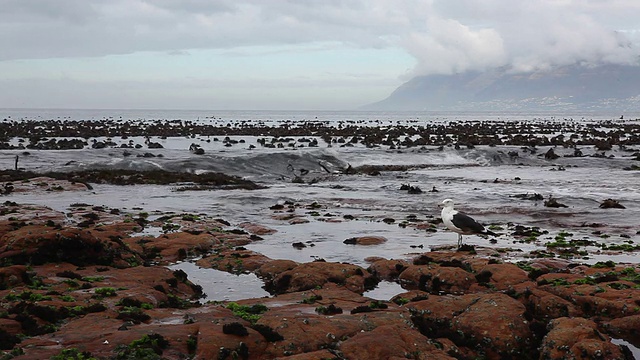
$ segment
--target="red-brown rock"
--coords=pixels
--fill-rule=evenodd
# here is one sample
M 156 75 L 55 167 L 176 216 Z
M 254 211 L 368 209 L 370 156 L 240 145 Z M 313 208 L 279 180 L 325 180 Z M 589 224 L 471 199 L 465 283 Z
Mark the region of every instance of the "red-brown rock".
M 421 332 L 431 338 L 448 337 L 460 348 L 466 348 L 490 359 L 509 358 L 525 358 L 535 347 L 533 336 L 525 316 L 526 309 L 522 304 L 506 295 L 498 293 L 491 294 L 471 294 L 460 296 L 433 296 L 425 300 L 406 305 L 414 309 L 414 322 L 419 328 Z
M 480 282 L 480 278 L 486 277 L 488 281 L 481 281 L 483 282 L 487 282 L 497 290 L 505 290 L 517 284 L 518 284 L 530 281 L 527 273 L 516 265 L 508 263 L 504 263 L 500 264 L 488 264 L 481 269 L 476 277 L 476 279 Z
M 380 236 L 375 236 L 372 235 L 368 236 L 363 236 L 350 238 L 345 240 L 344 242 L 345 244 L 362 245 L 378 245 L 387 242 L 387 238 Z
M 268 235 L 273 234 L 277 232 L 277 230 L 261 225 L 253 223 L 248 222 L 245 222 L 238 224 L 238 226 L 253 234 L 258 235 Z
M 38 265 L 50 262 L 68 262 L 79 266 L 88 264 L 107 265 L 122 267 L 128 267 L 130 262 L 142 263 L 142 259 L 135 253 L 131 251 L 117 238 L 111 238 L 107 240 L 95 235 L 92 231 L 70 228 L 58 230 L 50 227 L 29 225 L 7 233 L 0 238 L 0 259 L 6 259 L 16 264 L 23 264 L 27 263 Z
M 196 264 L 201 267 L 210 268 L 237 274 L 245 272 L 253 272 L 273 260 L 259 253 L 248 250 L 225 250 L 210 256 L 205 257 L 197 261 Z
M 256 270 L 255 274 L 268 282 L 272 282 L 275 277 L 284 272 L 293 269 L 300 264 L 296 262 L 291 260 L 271 260 L 260 267 Z
M 426 337 L 408 326 L 394 325 L 382 325 L 371 331 L 363 332 L 357 334 L 341 344 L 340 349 L 345 359 L 354 360 L 387 359 L 404 359 L 408 358 L 417 359 L 432 359 L 436 360 L 455 359 L 436 347 L 434 343 Z
M 28 281 L 27 266 L 23 265 L 13 265 L 9 266 L 0 268 L 0 289 L 6 288 L 10 288 L 21 285 Z
M 540 359 L 624 359 L 624 356 L 619 346 L 612 343 L 610 337 L 600 332 L 593 321 L 582 318 L 560 318 L 552 320 L 549 324 L 549 333 L 544 337 L 540 351 Z
M 266 286 L 274 293 L 281 293 L 301 291 L 320 287 L 329 282 L 343 285 L 348 289 L 360 294 L 366 290 L 373 287 L 378 281 L 375 277 L 359 266 L 348 264 L 317 261 L 309 263 L 302 264 L 290 270 L 284 272 L 276 276 L 271 283 Z
M 409 265 L 399 276 L 400 283 L 404 288 L 411 289 L 419 289 L 434 294 L 462 294 L 472 286 L 476 281 L 474 275 L 458 267 L 441 266 L 436 264 L 428 265 Z
M 604 324 L 605 329 L 613 335 L 623 338 L 635 344 L 640 344 L 640 314 L 614 319 L 605 323 Z
M 405 270 L 409 265 L 410 267 L 410 262 L 403 260 L 390 260 L 382 259 L 374 262 L 369 266 L 368 271 L 377 277 L 382 280 L 386 280 L 391 281 L 397 280 L 401 272 Z

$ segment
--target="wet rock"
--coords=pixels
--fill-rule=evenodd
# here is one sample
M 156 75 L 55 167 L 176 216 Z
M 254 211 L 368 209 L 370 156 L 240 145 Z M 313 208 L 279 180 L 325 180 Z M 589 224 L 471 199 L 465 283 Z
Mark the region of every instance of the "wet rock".
M 574 317 L 583 316 L 581 309 L 573 303 L 558 296 L 543 290 L 538 289 L 530 284 L 523 283 L 514 287 L 514 296 L 525 305 L 531 316 L 545 324 L 552 319 L 563 317 Z
M 428 265 L 409 265 L 399 276 L 399 281 L 403 288 L 412 289 L 417 289 L 434 294 L 443 294 L 462 293 L 468 290 L 476 281 L 474 275 L 460 268 L 454 267 L 445 267 L 435 264 Z
M 607 151 L 612 150 L 612 145 L 610 142 L 603 140 L 596 140 L 594 144 L 596 148 L 597 149 L 601 151 Z
M 521 225 L 516 225 L 514 230 L 516 230 L 511 234 L 514 236 L 532 237 L 536 237 L 541 235 L 544 234 L 548 234 L 548 230 L 542 230 L 538 227 L 528 227 Z
M 518 198 L 523 200 L 527 200 L 540 201 L 544 199 L 544 198 L 541 194 L 537 193 L 530 194 L 528 193 L 524 193 L 526 194 L 521 194 L 513 195 L 513 197 Z
M 603 272 L 598 268 L 588 268 L 584 269 L 574 268 L 571 273 L 551 273 L 540 276 L 537 280 L 539 289 L 549 292 L 571 302 L 583 312 L 584 316 L 597 316 L 605 318 L 615 318 L 628 316 L 634 314 L 630 311 L 638 306 L 634 299 L 635 289 L 633 289 L 634 283 L 619 279 L 614 269 Z
M 609 321 L 604 323 L 604 326 L 611 335 L 626 339 L 632 343 L 636 344 L 640 344 L 640 314 L 638 315 L 632 315 L 619 318 Z
M 339 359 L 334 353 L 326 349 L 310 352 L 302 353 L 294 355 L 279 357 L 273 358 L 276 360 L 316 360 L 320 359 L 335 360 Z
M 255 271 L 256 275 L 264 279 L 268 282 L 272 282 L 274 278 L 280 274 L 297 267 L 300 264 L 291 260 L 282 260 L 273 260 L 266 263 L 261 266 Z
M 238 224 L 238 226 L 253 234 L 258 235 L 268 235 L 273 234 L 277 232 L 277 230 L 269 228 L 268 227 L 253 223 L 245 222 Z
M 535 343 L 534 338 L 525 315 L 526 311 L 525 306 L 508 296 L 500 293 L 491 294 L 471 294 L 459 296 L 440 296 L 430 297 L 426 300 L 409 304 L 413 314 L 412 319 L 421 332 L 430 338 L 446 337 L 452 340 L 458 347 L 471 349 L 478 352 L 476 356 L 483 356 L 487 358 L 532 358 L 531 354 L 535 352 Z
M 410 194 L 421 194 L 422 192 L 422 191 L 419 186 L 414 186 L 407 184 L 402 184 L 399 190 L 406 191 Z
M 192 143 L 189 148 L 190 152 L 196 155 L 203 155 L 205 152 L 203 148 L 199 145 L 194 143 Z
M 26 226 L 5 234 L 0 239 L 0 249 L 5 250 L 0 254 L 0 258 L 18 264 L 26 264 L 39 265 L 49 262 L 68 262 L 80 266 L 92 264 L 122 267 L 128 267 L 130 262 L 142 263 L 141 257 L 127 248 L 117 237 L 113 237 L 105 239 L 97 236 L 105 235 L 88 230 L 73 229 L 73 228 L 60 230 L 44 226 Z
M 612 199 L 605 199 L 599 206 L 599 208 L 606 209 L 614 208 L 621 209 L 625 209 L 625 207 L 616 200 Z
M 223 327 L 223 333 L 226 334 L 230 334 L 240 336 L 248 336 L 249 334 L 246 327 L 240 323 L 238 322 L 234 322 L 232 323 L 224 324 Z
M 28 268 L 24 265 L 10 265 L 12 266 L 0 267 L 0 289 L 5 289 L 30 283 L 30 278 L 27 272 Z
M 361 236 L 359 237 L 354 237 L 347 239 L 343 241 L 344 244 L 359 245 L 377 245 L 385 243 L 388 240 L 384 237 L 380 236 Z
M 413 329 L 407 326 L 391 325 L 380 326 L 371 331 L 359 333 L 341 344 L 340 349 L 344 358 L 355 360 L 386 359 L 400 359 L 407 358 L 408 354 L 420 359 L 455 359 L 439 349 L 436 344 Z
M 307 290 L 322 286 L 329 282 L 339 284 L 350 290 L 361 294 L 367 289 L 373 288 L 377 284 L 378 280 L 365 270 L 358 266 L 354 265 L 338 263 L 320 262 L 319 261 L 299 265 L 293 269 L 282 272 L 275 277 L 272 282 L 266 285 L 268 291 L 277 294 Z
M 292 246 L 297 249 L 302 249 L 307 247 L 306 244 L 305 244 L 301 242 L 294 242 L 296 243 L 292 243 Z
M 476 276 L 476 280 L 480 283 L 478 276 L 485 275 L 485 281 L 481 281 L 489 285 L 497 290 L 506 290 L 518 284 L 529 282 L 530 280 L 527 273 L 517 266 L 510 263 L 504 263 L 502 264 L 488 264 L 481 269 Z
M 122 240 L 130 247 L 144 255 L 146 259 L 157 261 L 164 264 L 170 263 L 185 259 L 190 256 L 194 257 L 209 252 L 213 246 L 220 244 L 220 240 L 211 234 L 204 233 L 200 234 L 194 234 L 180 231 L 180 232 L 164 234 L 157 237 L 129 237 Z
M 253 272 L 265 265 L 273 260 L 259 253 L 248 250 L 224 250 L 210 256 L 205 257 L 197 261 L 196 264 L 201 267 L 212 268 L 236 274 L 248 272 Z
M 548 359 L 574 358 L 577 359 L 625 359 L 619 346 L 612 343 L 610 337 L 598 331 L 597 325 L 593 321 L 582 318 L 564 318 L 553 319 L 548 325 L 549 333 L 544 337 L 540 351 L 541 358 Z
M 553 148 L 551 148 L 544 154 L 545 159 L 550 160 L 554 160 L 560 157 L 556 154 L 555 153 L 553 150 Z
M 411 263 L 405 260 L 392 260 L 380 259 L 372 263 L 367 270 L 372 274 L 378 278 L 383 280 L 394 281 L 398 279 L 398 277 Z
M 550 197 L 548 200 L 544 201 L 544 205 L 545 207 L 558 208 L 565 208 L 568 206 L 557 201 L 557 199 Z
M 419 290 L 412 290 L 407 292 L 398 294 L 391 298 L 391 302 L 396 303 L 394 304 L 402 305 L 406 304 L 410 302 L 415 302 L 423 300 L 428 299 L 429 293 Z

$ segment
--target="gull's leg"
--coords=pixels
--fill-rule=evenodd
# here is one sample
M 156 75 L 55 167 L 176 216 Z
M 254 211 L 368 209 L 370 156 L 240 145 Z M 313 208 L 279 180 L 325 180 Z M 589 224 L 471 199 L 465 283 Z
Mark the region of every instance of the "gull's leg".
M 462 245 L 462 234 L 458 234 L 458 247 L 459 249 Z

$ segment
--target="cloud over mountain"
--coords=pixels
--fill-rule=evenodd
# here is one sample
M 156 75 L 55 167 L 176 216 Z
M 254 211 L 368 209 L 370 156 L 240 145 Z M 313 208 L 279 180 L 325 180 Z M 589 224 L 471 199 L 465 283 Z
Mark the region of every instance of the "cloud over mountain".
M 625 64 L 638 64 L 640 33 L 637 21 L 640 3 L 634 0 L 599 1 L 595 0 L 538 1 L 476 0 L 447 1 L 439 0 L 363 0 L 329 1 L 253 0 L 180 1 L 176 0 L 62 0 L 53 2 L 42 0 L 5 0 L 0 15 L 0 60 L 63 57 L 87 57 L 148 51 L 172 52 L 205 48 L 229 49 L 244 46 L 337 42 L 355 47 L 403 47 L 417 59 L 417 65 L 407 76 L 478 70 L 507 65 L 517 72 L 579 62 L 594 63 L 609 62 Z

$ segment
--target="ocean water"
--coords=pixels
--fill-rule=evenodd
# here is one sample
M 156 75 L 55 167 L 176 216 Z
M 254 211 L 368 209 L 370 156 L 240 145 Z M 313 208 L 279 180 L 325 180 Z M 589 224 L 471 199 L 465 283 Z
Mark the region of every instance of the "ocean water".
M 640 170 L 624 170 L 639 163 L 634 154 L 639 147 L 615 148 L 600 157 L 601 151 L 589 146 L 580 147 L 585 157 L 563 157 L 573 153 L 573 149 L 554 148 L 560 158 L 546 161 L 543 155 L 549 148 L 541 146 L 535 154 L 516 146 L 462 148 L 429 146 L 391 149 L 385 146 L 370 148 L 360 144 L 351 147 L 329 144 L 311 134 L 304 135 L 305 141 L 317 139 L 318 147 L 309 147 L 298 137 L 289 137 L 284 148 L 268 148 L 260 145 L 261 136 L 229 136 L 238 143 L 226 147 L 221 137 L 193 134 L 187 137 L 150 138 L 164 146 L 160 149 L 124 149 L 113 147 L 101 149 L 57 150 L 0 150 L 0 160 L 5 168 L 11 169 L 16 155 L 20 155 L 20 167 L 35 171 L 67 171 L 92 168 L 161 169 L 199 173 L 213 171 L 239 176 L 267 186 L 259 190 L 176 191 L 180 184 L 167 186 L 145 185 L 127 186 L 97 185 L 88 193 L 8 194 L 2 200 L 45 205 L 66 212 L 70 204 L 80 202 L 135 212 L 144 211 L 159 216 L 164 212 L 194 213 L 223 218 L 233 225 L 250 221 L 278 231 L 246 247 L 274 258 L 306 262 L 321 258 L 330 261 L 354 263 L 366 267 L 370 257 L 410 258 L 419 252 L 456 245 L 457 235 L 437 225 L 434 233 L 417 226 L 439 218 L 438 204 L 445 198 L 452 198 L 458 207 L 486 225 L 493 224 L 500 234 L 495 244 L 479 236 L 465 236 L 464 241 L 489 254 L 499 251 L 510 261 L 528 259 L 532 251 L 547 250 L 546 244 L 562 233 L 570 239 L 585 239 L 607 244 L 640 244 Z M 0 109 L 0 121 L 67 120 L 141 121 L 182 120 L 229 126 L 298 124 L 302 122 L 318 122 L 328 126 L 351 124 L 359 126 L 383 126 L 480 121 L 497 123 L 514 121 L 533 124 L 562 123 L 571 126 L 597 126 L 603 119 L 621 123 L 640 122 L 638 114 L 613 114 L 441 113 L 327 112 L 283 112 L 79 110 L 36 110 Z M 610 260 L 634 263 L 640 262 L 639 252 L 605 251 L 592 245 L 586 248 L 587 253 L 573 260 L 588 263 Z M 378 175 L 344 174 L 348 165 L 402 166 L 400 171 L 381 171 Z M 515 225 L 540 228 L 549 232 L 534 242 L 525 242 L 513 234 Z M 212 270 L 191 269 L 188 264 L 177 265 L 193 272 L 207 289 L 206 278 L 216 285 L 228 276 Z M 388 241 L 376 246 L 344 245 L 344 239 L 366 235 L 384 236 Z M 539 200 L 524 200 L 521 196 L 535 194 L 555 198 L 567 208 L 548 208 Z M 208 300 L 237 300 L 220 286 L 211 286 Z M 254 295 L 262 296 L 259 279 L 243 278 L 234 289 L 255 287 Z M 599 204 L 606 199 L 618 200 L 626 209 L 600 209 Z M 275 204 L 293 204 L 293 212 L 280 212 L 270 209 Z M 144 143 L 145 138 L 109 139 L 117 143 Z M 205 155 L 194 155 L 188 149 L 194 142 L 205 150 Z M 419 187 L 423 193 L 409 194 L 401 185 Z M 307 222 L 292 225 L 284 215 L 299 217 Z M 241 298 L 250 297 L 252 291 L 233 291 Z M 307 246 L 298 250 L 291 245 L 300 241 Z M 7 139 L 13 144 L 19 144 L 24 138 Z M 156 157 L 136 157 L 149 152 Z M 519 152 L 517 157 L 509 156 L 509 152 Z M 102 141 L 106 138 L 94 138 L 87 141 Z

